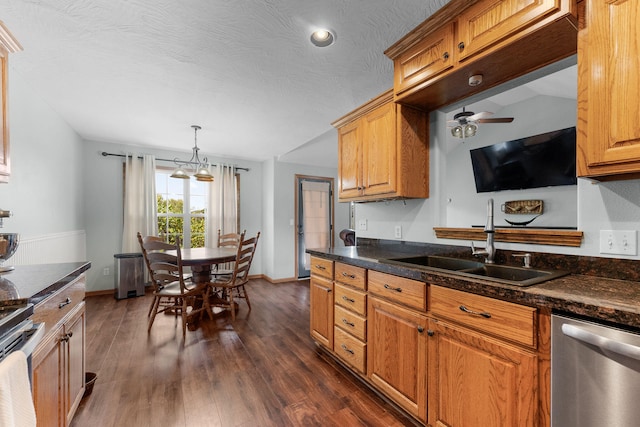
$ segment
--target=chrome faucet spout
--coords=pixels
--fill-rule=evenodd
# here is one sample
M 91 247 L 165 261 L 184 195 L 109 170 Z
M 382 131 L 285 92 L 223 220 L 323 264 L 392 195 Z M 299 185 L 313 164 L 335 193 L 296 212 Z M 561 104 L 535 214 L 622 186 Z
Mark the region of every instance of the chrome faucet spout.
M 487 221 L 484 230 L 487 236 L 486 241 L 486 245 L 484 249 L 476 249 L 472 242 L 471 246 L 473 255 L 481 256 L 484 255 L 485 257 L 485 263 L 490 264 L 494 263 L 494 260 L 496 252 L 494 241 L 495 228 L 494 223 L 494 210 L 493 199 L 489 199 L 487 206 Z

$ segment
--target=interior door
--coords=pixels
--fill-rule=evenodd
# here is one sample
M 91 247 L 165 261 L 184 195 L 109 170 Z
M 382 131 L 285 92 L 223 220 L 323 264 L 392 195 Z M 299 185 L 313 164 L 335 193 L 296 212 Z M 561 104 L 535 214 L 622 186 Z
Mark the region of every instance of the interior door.
M 305 252 L 307 248 L 324 248 L 333 246 L 333 178 L 296 176 L 297 207 L 296 224 L 297 241 L 296 262 L 297 278 L 308 278 L 310 274 L 310 256 Z

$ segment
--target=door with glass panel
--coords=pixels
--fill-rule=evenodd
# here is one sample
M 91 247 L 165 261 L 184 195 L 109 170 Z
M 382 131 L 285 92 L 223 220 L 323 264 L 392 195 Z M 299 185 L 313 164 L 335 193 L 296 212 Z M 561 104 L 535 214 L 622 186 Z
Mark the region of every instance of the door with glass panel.
M 310 256 L 305 252 L 307 248 L 324 248 L 333 246 L 333 178 L 301 176 L 296 175 L 296 202 L 297 211 L 295 228 L 297 236 L 296 265 L 297 278 L 308 278 L 310 274 Z

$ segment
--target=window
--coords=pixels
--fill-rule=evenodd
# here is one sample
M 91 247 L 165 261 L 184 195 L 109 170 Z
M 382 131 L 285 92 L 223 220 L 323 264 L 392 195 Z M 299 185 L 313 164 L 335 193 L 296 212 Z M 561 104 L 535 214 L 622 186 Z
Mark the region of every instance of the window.
M 205 215 L 210 183 L 193 180 L 169 178 L 173 170 L 157 169 L 156 174 L 156 183 L 158 230 L 159 235 L 164 236 L 166 241 L 175 243 L 175 237 L 180 236 L 183 248 L 205 247 L 206 222 Z

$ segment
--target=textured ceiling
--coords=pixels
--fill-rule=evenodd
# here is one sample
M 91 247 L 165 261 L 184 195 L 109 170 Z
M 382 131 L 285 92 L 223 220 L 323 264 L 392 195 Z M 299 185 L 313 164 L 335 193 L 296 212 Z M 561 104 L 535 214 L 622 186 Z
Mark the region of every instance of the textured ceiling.
M 10 68 L 70 124 L 84 139 L 189 151 L 193 145 L 192 123 L 202 125 L 197 142 L 205 154 L 259 161 L 279 156 L 327 134 L 332 121 L 392 86 L 392 63 L 382 52 L 445 4 L 446 0 L 322 0 L 314 1 L 284 0 L 1 0 L 0 17 L 25 49 L 10 58 Z M 311 31 L 324 25 L 336 31 L 336 43 L 328 48 L 317 48 L 308 41 Z

